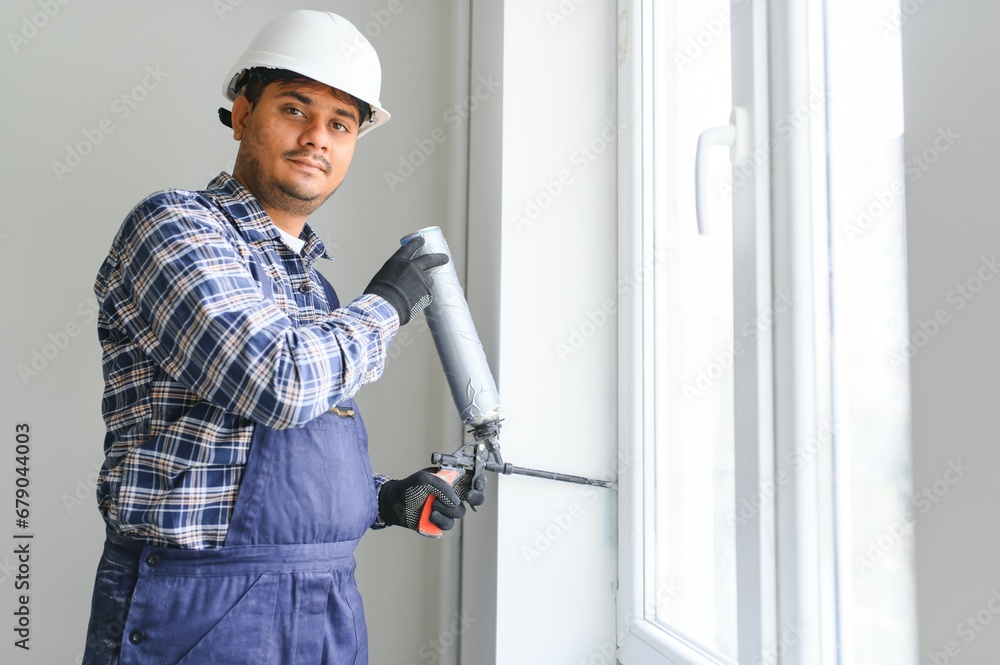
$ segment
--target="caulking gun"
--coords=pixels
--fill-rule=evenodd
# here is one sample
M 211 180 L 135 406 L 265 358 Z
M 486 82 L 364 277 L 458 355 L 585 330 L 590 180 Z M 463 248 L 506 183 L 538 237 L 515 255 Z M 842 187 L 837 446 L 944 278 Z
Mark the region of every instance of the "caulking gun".
M 430 227 L 408 235 L 401 240 L 402 245 L 419 235 L 425 238 L 425 244 L 418 254 L 441 253 L 448 255 L 449 262 L 427 271 L 434 281 L 431 290 L 432 300 L 424 312 L 456 406 L 473 439 L 451 454 L 433 453 L 430 462 L 441 467 L 436 475 L 453 484 L 467 472 L 473 472 L 472 487 L 476 487 L 476 481 L 486 470 L 507 475 L 514 474 L 608 488 L 614 488 L 616 483 L 572 475 L 520 467 L 504 462 L 500 453 L 499 432 L 501 425 L 501 405 L 494 379 L 489 367 L 446 241 L 440 227 Z M 435 497 L 431 495 L 423 505 L 418 532 L 425 536 L 440 537 L 443 531 L 428 520 Z

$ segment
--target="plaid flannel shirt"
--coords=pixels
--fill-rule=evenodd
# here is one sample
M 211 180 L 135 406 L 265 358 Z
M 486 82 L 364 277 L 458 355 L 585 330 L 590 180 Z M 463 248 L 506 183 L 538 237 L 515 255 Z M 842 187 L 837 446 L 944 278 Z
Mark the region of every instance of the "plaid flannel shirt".
M 367 294 L 332 312 L 313 263 L 327 257 L 323 243 L 307 224 L 303 233 L 306 243 L 299 256 L 289 249 L 256 198 L 230 175 L 222 173 L 202 192 L 167 190 L 153 194 L 137 205 L 125 219 L 99 272 L 94 288 L 99 302 L 98 334 L 102 346 L 105 387 L 101 409 L 108 430 L 104 443 L 105 461 L 98 479 L 97 500 L 105 520 L 124 535 L 154 544 L 199 549 L 223 545 L 256 424 L 278 429 L 302 426 L 382 375 L 387 348 L 400 324 L 394 308 L 381 297 Z M 247 264 L 253 250 L 274 284 L 274 302 L 265 299 Z M 241 230 L 239 234 L 218 206 L 226 208 Z M 388 478 L 375 473 L 376 490 Z

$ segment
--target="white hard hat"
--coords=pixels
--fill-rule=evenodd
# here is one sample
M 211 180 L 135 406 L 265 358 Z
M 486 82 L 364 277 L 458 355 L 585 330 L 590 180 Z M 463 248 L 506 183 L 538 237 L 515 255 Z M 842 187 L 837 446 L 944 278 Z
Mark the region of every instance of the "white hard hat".
M 371 105 L 373 116 L 370 122 L 363 119 L 358 133 L 359 137 L 389 120 L 390 115 L 380 103 L 381 67 L 378 56 L 371 44 L 355 26 L 343 17 L 333 13 L 310 10 L 295 10 L 286 13 L 273 20 L 260 30 L 225 79 L 223 91 L 228 100 L 234 101 L 238 95 L 237 84 L 244 70 L 261 67 L 288 70 L 345 92 Z

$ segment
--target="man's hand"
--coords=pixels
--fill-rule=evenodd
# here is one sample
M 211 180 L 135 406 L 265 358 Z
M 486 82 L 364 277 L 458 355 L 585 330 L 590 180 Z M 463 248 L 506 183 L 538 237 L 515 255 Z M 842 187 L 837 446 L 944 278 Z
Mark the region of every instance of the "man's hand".
M 485 499 L 485 477 L 481 476 L 474 489 L 471 485 L 471 473 L 464 473 L 453 486 L 445 479 L 434 474 L 441 469 L 437 467 L 428 467 L 404 479 L 387 481 L 380 489 L 378 500 L 380 513 L 385 524 L 402 526 L 420 532 L 421 513 L 429 497 L 435 497 L 429 517 L 430 522 L 442 530 L 454 528 L 455 520 L 465 516 L 464 500 L 474 507 L 482 504 Z
M 438 253 L 427 254 L 414 258 L 415 254 L 423 247 L 426 239 L 418 236 L 399 248 L 377 273 L 366 288 L 363 293 L 381 296 L 391 304 L 399 315 L 400 325 L 404 325 L 417 316 L 431 301 L 430 289 L 432 284 L 432 278 L 425 272 L 431 268 L 443 265 L 449 261 L 447 255 Z
M 460 499 L 475 508 L 481 505 L 485 502 L 486 475 L 481 475 L 476 479 L 475 488 L 472 482 L 473 473 L 467 471 L 453 486 Z

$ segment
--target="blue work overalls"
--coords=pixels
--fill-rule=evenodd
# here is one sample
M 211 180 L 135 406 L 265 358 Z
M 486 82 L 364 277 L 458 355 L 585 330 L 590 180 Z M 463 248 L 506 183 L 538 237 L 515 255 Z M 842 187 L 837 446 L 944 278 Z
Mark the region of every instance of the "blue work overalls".
M 255 427 L 245 472 L 223 548 L 192 550 L 142 545 L 110 530 L 98 573 L 84 665 L 113 663 L 120 648 L 120 665 L 368 665 L 367 633 L 362 602 L 355 583 L 353 553 L 360 539 L 376 519 L 377 501 L 367 446 L 367 433 L 354 400 L 350 398 L 300 429 L 273 430 L 259 424 Z M 265 272 L 251 262 L 250 268 L 269 300 L 274 286 Z M 332 309 L 340 306 L 336 295 L 327 281 L 320 277 Z

